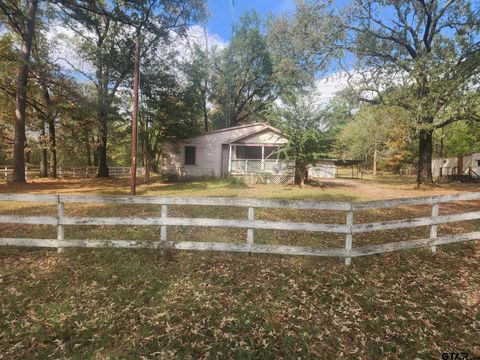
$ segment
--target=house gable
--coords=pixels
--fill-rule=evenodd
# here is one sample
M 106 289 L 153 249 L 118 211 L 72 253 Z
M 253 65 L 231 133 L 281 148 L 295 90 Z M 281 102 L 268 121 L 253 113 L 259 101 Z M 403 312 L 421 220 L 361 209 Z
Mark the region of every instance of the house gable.
M 276 145 L 282 145 L 288 143 L 288 138 L 282 134 L 269 128 L 259 131 L 252 134 L 231 141 L 231 143 L 240 144 L 252 144 L 265 145 L 269 144 Z

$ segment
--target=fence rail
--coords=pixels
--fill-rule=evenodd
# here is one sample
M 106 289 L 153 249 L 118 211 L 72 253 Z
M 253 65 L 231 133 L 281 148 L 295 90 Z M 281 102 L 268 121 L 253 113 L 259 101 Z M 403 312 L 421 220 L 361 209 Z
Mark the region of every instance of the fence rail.
M 97 167 L 83 166 L 85 167 L 77 166 L 61 166 L 57 168 L 57 178 L 92 178 L 96 177 L 97 171 Z M 113 177 L 130 176 L 130 167 L 109 167 L 109 175 Z M 4 166 L 0 167 L 0 181 L 11 181 L 13 176 L 13 168 Z M 26 167 L 25 170 L 26 176 L 26 180 L 40 177 L 40 167 Z M 145 168 L 141 167 L 137 167 L 137 176 L 143 176 L 145 173 Z
M 374 201 L 354 203 L 350 202 L 313 202 L 309 201 L 206 197 L 166 197 L 98 195 L 91 196 L 69 195 L 0 194 L 0 201 L 19 201 L 49 203 L 57 203 L 58 211 L 57 216 L 0 215 L 0 224 L 28 224 L 57 226 L 57 239 L 5 238 L 0 237 L 0 245 L 51 247 L 62 249 L 68 247 L 90 247 L 149 248 L 162 249 L 231 251 L 240 252 L 339 257 L 345 258 L 346 266 L 351 264 L 350 258 L 412 248 L 428 247 L 434 252 L 439 245 L 480 239 L 480 231 L 454 235 L 437 236 L 437 225 L 454 222 L 480 219 L 480 210 L 450 215 L 439 215 L 440 204 L 459 201 L 480 200 L 480 192 L 453 195 Z M 65 239 L 64 227 L 77 225 L 137 225 L 160 226 L 160 241 L 126 240 L 89 240 Z M 312 247 L 256 244 L 254 235 L 256 229 L 336 233 L 345 235 L 345 245 L 341 248 L 316 248 Z M 71 217 L 64 214 L 64 205 L 77 203 L 132 204 L 152 204 L 160 206 L 160 217 Z M 201 242 L 177 242 L 168 240 L 168 226 L 226 227 L 247 229 L 246 242 L 242 244 Z M 339 224 L 331 224 L 260 220 L 255 218 L 256 208 L 268 208 L 341 211 L 346 214 L 345 223 Z M 401 241 L 353 248 L 355 234 L 367 232 L 415 227 L 426 226 L 430 227 L 430 237 L 425 239 Z M 354 213 L 361 211 L 413 205 L 432 205 L 431 216 L 411 219 L 354 224 Z M 225 219 L 172 217 L 168 216 L 168 208 L 172 205 L 228 206 L 248 208 L 248 219 Z

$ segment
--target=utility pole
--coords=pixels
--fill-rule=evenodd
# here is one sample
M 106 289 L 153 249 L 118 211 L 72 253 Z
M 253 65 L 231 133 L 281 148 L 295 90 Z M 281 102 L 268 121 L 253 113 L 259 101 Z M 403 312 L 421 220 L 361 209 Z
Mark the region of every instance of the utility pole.
M 137 158 L 137 132 L 138 114 L 139 82 L 140 48 L 140 29 L 138 29 L 137 34 L 135 46 L 135 52 L 134 75 L 134 86 L 133 103 L 132 126 L 132 145 L 131 166 L 130 187 L 130 191 L 131 195 L 136 195 L 136 172 L 137 166 L 136 162 Z

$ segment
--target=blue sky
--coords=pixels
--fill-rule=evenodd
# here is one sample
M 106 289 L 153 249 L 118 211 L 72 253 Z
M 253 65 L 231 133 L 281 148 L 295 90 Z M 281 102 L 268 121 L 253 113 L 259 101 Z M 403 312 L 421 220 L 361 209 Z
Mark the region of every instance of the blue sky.
M 209 0 L 207 1 L 210 14 L 207 25 L 209 33 L 219 35 L 223 40 L 228 41 L 231 35 L 231 26 L 230 3 L 233 0 Z M 269 13 L 280 13 L 293 10 L 295 8 L 294 4 L 294 0 L 234 0 L 234 19 L 236 20 L 244 11 L 252 9 L 256 10 L 262 17 L 267 15 Z

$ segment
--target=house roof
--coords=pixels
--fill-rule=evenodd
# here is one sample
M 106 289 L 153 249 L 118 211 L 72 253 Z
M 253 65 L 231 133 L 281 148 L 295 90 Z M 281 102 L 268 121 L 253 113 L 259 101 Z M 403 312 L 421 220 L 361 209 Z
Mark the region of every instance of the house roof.
M 204 135 L 221 132 L 230 131 L 242 128 L 251 127 L 262 125 L 268 126 L 267 124 L 263 123 L 254 123 L 250 124 L 247 124 L 231 127 L 215 130 L 206 132 Z
M 257 134 L 264 132 L 268 130 L 276 133 L 288 139 L 288 136 L 277 129 L 265 123 L 258 123 L 254 125 L 263 125 L 263 127 L 259 129 L 254 130 L 246 134 L 242 135 L 241 136 L 230 140 L 228 143 L 234 143 L 242 140 Z

